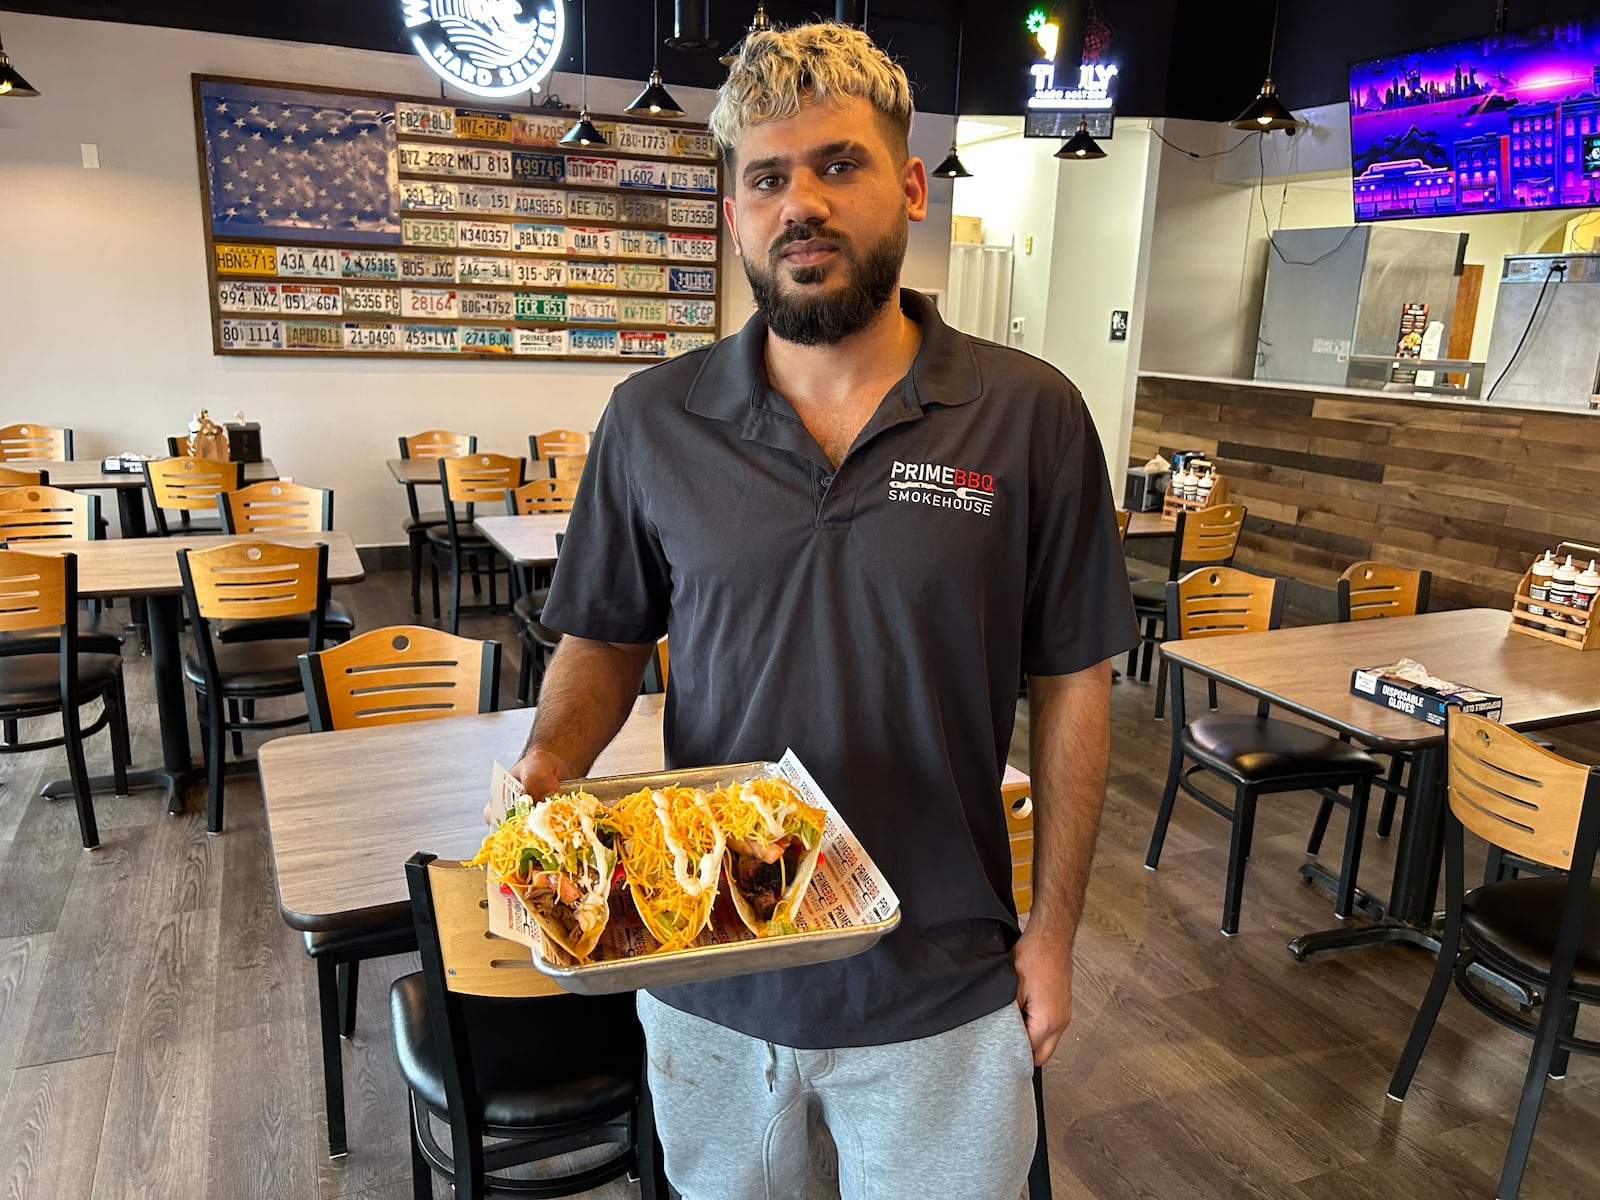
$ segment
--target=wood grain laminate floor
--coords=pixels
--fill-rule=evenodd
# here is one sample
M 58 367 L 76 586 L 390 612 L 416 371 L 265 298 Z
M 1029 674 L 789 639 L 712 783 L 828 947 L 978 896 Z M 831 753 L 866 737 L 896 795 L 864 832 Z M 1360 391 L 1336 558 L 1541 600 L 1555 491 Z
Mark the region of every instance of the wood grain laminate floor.
M 1262 804 L 1238 938 L 1217 933 L 1228 827 L 1196 804 L 1179 804 L 1159 873 L 1141 864 L 1164 774 L 1168 727 L 1150 720 L 1151 689 L 1124 680 L 1114 687 L 1114 749 L 1108 804 L 1077 956 L 1074 1022 L 1046 1073 L 1049 1143 L 1057 1198 L 1282 1197 L 1287 1200 L 1492 1197 L 1528 1046 L 1452 997 L 1404 1106 L 1385 1100 L 1384 1089 L 1433 963 L 1410 947 L 1368 949 L 1296 964 L 1283 949 L 1292 934 L 1333 924 L 1331 901 L 1297 878 L 1313 801 L 1299 797 Z M 403 1090 L 393 1063 L 387 1020 L 387 987 L 415 958 L 363 964 L 357 1034 L 344 1047 L 351 1154 L 335 1164 L 326 1160 L 313 966 L 275 908 L 268 839 L 254 777 L 230 778 L 225 834 L 206 836 L 199 789 L 183 817 L 167 818 L 157 793 L 99 800 L 102 848 L 80 850 L 71 806 L 38 798 L 40 782 L 66 773 L 60 751 L 0 757 L 0 1196 L 22 1198 L 247 1198 L 385 1200 L 410 1196 Z M 1567 1080 L 1550 1085 L 1523 1195 L 1530 1199 L 1600 1195 L 1600 1068 L 1576 1056 Z M 404 576 L 378 572 L 347 594 L 362 628 L 408 619 Z M 137 762 L 160 756 L 148 661 L 129 650 L 126 660 Z M 517 667 L 508 617 L 467 616 L 462 631 L 506 644 L 506 704 Z M 1393 851 L 1369 832 L 1362 882 L 1380 895 L 1387 887 Z M 1558 734 L 1561 749 L 1591 762 L 1600 757 L 1600 732 Z M 595 1200 L 622 1200 L 638 1190 L 622 1182 L 588 1194 Z M 822 1163 L 808 1188 L 811 1197 L 835 1196 Z M 1011 761 L 1027 769 L 1024 705 Z M 91 742 L 91 770 L 109 769 L 104 735 Z M 1341 840 L 1330 833 L 1326 853 L 1336 862 Z

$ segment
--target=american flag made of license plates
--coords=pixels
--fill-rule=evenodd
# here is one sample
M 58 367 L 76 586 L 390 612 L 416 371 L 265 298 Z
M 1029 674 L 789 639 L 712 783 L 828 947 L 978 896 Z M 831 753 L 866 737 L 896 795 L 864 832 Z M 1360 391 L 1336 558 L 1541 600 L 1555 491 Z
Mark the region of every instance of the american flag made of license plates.
M 215 237 L 287 237 L 299 242 L 364 242 L 400 244 L 394 102 L 385 99 L 295 90 L 248 83 L 203 81 L 199 84 L 212 231 Z

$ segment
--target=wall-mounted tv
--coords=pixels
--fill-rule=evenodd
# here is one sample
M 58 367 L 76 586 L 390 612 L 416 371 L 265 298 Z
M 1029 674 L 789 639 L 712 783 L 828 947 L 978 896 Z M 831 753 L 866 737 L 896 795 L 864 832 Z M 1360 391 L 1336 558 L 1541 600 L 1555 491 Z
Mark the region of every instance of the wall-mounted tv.
M 1350 75 L 1350 116 L 1355 217 L 1359 221 L 1600 205 L 1600 17 L 1435 47 L 1353 64 Z

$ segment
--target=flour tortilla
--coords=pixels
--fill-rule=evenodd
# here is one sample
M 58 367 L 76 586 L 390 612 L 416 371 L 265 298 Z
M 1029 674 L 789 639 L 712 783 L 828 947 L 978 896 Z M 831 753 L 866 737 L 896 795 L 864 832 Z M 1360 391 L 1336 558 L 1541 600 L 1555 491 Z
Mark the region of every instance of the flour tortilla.
M 735 869 L 735 851 L 729 847 L 726 851 L 724 863 L 730 898 L 743 923 L 760 938 L 776 934 L 798 932 L 792 921 L 798 913 L 820 857 L 821 838 L 816 845 L 803 853 L 793 877 L 775 905 L 771 919 L 764 921 L 757 917 L 756 912 L 738 884 Z

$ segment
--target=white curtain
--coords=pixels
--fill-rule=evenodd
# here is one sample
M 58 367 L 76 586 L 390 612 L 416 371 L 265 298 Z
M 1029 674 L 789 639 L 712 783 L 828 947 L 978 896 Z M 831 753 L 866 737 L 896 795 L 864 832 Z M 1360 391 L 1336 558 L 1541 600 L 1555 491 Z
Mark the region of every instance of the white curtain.
M 1011 300 L 1012 250 L 1006 246 L 954 243 L 951 246 L 946 321 L 964 332 L 1002 344 L 1007 344 Z

